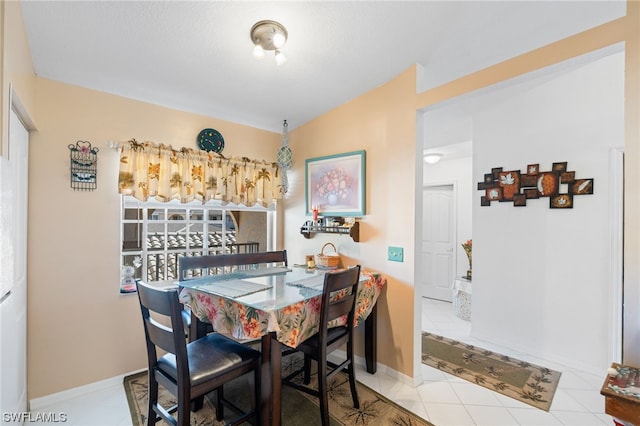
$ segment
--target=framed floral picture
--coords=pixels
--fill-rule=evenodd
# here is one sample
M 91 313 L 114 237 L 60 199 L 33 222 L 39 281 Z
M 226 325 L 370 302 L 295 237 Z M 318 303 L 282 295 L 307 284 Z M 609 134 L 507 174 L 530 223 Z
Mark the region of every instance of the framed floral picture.
M 323 216 L 365 216 L 365 150 L 346 153 L 308 159 L 305 163 L 305 176 L 306 214 L 311 215 L 314 209 L 318 210 L 319 214 Z

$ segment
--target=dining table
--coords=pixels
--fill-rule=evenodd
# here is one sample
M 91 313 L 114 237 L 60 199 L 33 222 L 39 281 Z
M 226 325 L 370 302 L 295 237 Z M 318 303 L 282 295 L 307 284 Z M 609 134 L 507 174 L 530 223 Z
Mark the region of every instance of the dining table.
M 180 301 L 191 310 L 192 322 L 196 324 L 196 338 L 204 335 L 205 324 L 210 323 L 216 332 L 227 334 L 240 341 L 260 340 L 261 356 L 261 412 L 262 424 L 279 426 L 281 422 L 282 375 L 281 371 L 282 349 L 294 348 L 306 339 L 318 332 L 320 325 L 320 307 L 325 273 L 331 271 L 325 270 L 282 266 L 249 268 L 177 282 L 180 289 Z M 366 369 L 371 375 L 376 372 L 377 309 L 376 303 L 386 284 L 386 280 L 380 273 L 362 270 L 359 282 L 354 325 L 364 324 Z M 346 317 L 326 325 L 330 327 L 345 323 Z

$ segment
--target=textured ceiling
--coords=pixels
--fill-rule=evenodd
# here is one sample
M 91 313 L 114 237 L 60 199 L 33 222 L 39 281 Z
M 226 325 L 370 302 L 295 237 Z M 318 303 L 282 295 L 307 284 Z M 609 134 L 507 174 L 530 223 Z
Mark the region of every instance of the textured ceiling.
M 292 129 L 388 81 L 414 64 L 422 66 L 424 71 L 417 90 L 422 91 L 517 55 L 624 15 L 625 1 L 480 1 L 342 2 L 148 1 L 42 1 L 22 0 L 23 15 L 36 73 L 42 77 L 277 132 L 281 130 L 282 119 L 287 119 Z M 285 24 L 290 38 L 282 50 L 288 58 L 287 63 L 277 68 L 270 52 L 260 61 L 253 58 L 249 31 L 254 22 L 271 18 Z

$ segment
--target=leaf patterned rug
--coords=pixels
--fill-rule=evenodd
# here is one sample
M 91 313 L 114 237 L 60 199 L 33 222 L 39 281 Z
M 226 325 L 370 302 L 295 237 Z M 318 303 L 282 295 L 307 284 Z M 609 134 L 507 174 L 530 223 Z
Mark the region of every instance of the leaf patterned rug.
M 433 426 L 432 424 L 408 411 L 362 384 L 358 382 L 358 392 L 360 403 L 360 409 L 353 408 L 347 374 L 339 373 L 329 385 L 329 409 L 332 426 L 396 425 L 401 426 Z M 282 408 L 282 426 L 312 426 L 321 424 L 319 406 L 316 398 L 283 385 Z M 147 408 L 147 372 L 124 377 L 124 386 L 131 413 L 133 426 L 146 426 Z M 242 377 L 226 385 L 224 389 L 225 397 L 235 402 L 245 410 L 248 403 L 249 386 L 246 378 Z M 196 413 L 191 413 L 191 425 L 203 426 L 207 425 L 216 426 L 225 424 L 215 420 L 215 409 L 211 399 L 206 397 L 204 407 Z M 284 358 L 283 363 L 283 376 L 301 361 L 297 354 Z M 160 397 L 165 406 L 175 404 L 175 398 L 160 386 Z M 318 382 L 312 377 L 311 385 Z M 232 418 L 233 412 L 229 411 Z
M 422 363 L 497 392 L 543 410 L 549 411 L 561 374 L 556 371 L 454 340 L 426 332 L 422 332 Z

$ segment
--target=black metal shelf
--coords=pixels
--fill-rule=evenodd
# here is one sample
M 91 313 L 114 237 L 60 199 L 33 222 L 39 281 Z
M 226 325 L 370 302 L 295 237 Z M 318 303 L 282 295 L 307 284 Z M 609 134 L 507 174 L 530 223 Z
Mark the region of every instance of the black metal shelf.
M 318 233 L 328 233 L 337 234 L 348 235 L 352 238 L 354 242 L 359 242 L 359 222 L 354 222 L 354 224 L 350 226 L 336 226 L 314 225 L 307 222 L 300 229 L 300 233 L 307 239 L 311 238 L 313 234 Z

